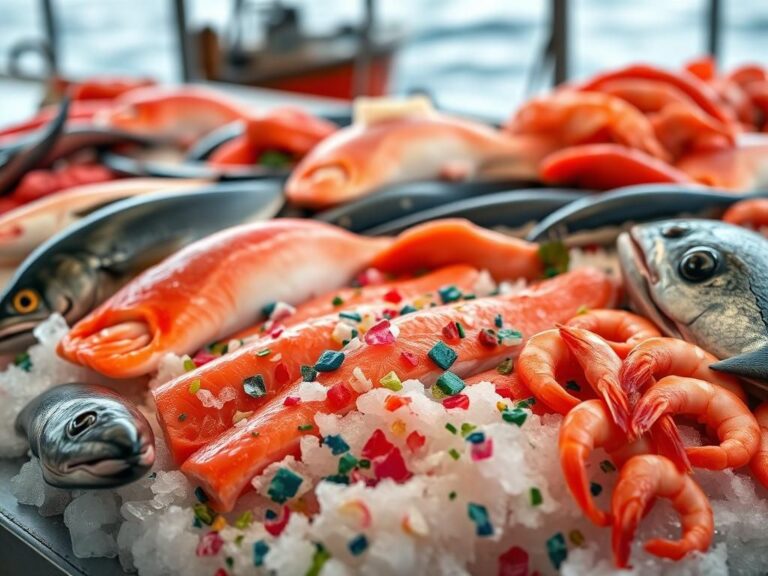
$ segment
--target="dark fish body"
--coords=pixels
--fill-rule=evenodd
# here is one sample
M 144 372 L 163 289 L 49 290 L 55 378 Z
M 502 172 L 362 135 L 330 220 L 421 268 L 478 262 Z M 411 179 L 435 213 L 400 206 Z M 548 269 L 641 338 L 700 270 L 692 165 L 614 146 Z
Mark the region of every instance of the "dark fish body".
M 553 212 L 585 196 L 588 192 L 574 190 L 541 188 L 543 189 L 523 189 L 487 194 L 444 204 L 440 206 L 410 214 L 367 230 L 366 234 L 377 235 L 395 235 L 413 226 L 432 220 L 446 218 L 464 218 L 477 225 L 490 228 L 503 227 L 517 229 L 539 221 Z
M 693 342 L 721 359 L 712 368 L 748 379 L 763 388 L 768 389 L 768 239 L 749 230 L 714 220 L 680 219 L 634 226 L 629 233 L 623 233 L 618 240 L 618 251 L 628 293 L 633 307 L 656 322 L 666 334 Z
M 50 485 L 62 488 L 103 488 L 119 486 L 139 479 L 152 467 L 155 458 L 154 437 L 149 423 L 135 406 L 110 389 L 99 386 L 73 383 L 54 387 L 35 398 L 21 411 L 16 420 L 16 429 L 27 437 L 31 452 L 39 459 L 45 481 Z
M 279 210 L 283 202 L 279 183 L 261 181 L 221 184 L 189 191 L 147 195 L 118 202 L 97 211 L 51 238 L 31 253 L 19 267 L 0 295 L 0 353 L 17 352 L 34 343 L 32 329 L 52 313 L 59 312 L 71 324 L 81 318 L 115 291 L 120 284 L 142 269 L 155 263 L 188 243 L 228 227 L 247 222 L 271 218 Z
M 684 216 L 711 217 L 718 216 L 731 205 L 750 196 L 742 195 L 731 192 L 689 187 L 671 187 L 667 185 L 643 185 L 621 188 L 608 192 L 580 199 L 551 214 L 540 222 L 527 236 L 527 240 L 537 242 L 559 240 L 567 240 L 569 236 L 583 232 L 591 232 L 597 229 L 612 227 L 616 229 L 625 228 L 630 224 Z M 612 241 L 618 233 L 613 235 Z

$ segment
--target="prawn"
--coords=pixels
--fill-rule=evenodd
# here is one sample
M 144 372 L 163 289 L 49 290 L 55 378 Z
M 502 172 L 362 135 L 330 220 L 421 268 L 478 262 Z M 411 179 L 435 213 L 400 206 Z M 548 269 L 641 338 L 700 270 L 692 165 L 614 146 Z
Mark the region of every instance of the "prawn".
M 768 227 L 768 199 L 764 198 L 756 198 L 741 201 L 731 206 L 722 217 L 723 221 L 740 226 L 758 230 L 764 227 Z
M 661 332 L 651 321 L 641 316 L 622 310 L 604 309 L 590 310 L 573 318 L 567 322 L 566 326 L 585 329 L 596 334 L 606 340 L 608 344 L 621 359 L 625 358 L 635 345 L 649 338 L 661 336 Z

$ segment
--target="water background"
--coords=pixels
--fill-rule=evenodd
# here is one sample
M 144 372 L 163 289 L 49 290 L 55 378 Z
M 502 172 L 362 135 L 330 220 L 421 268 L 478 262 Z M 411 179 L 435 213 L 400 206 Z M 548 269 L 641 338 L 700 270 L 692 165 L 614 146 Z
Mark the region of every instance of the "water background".
M 549 1 L 539 0 L 379 0 L 379 19 L 382 24 L 400 26 L 408 36 L 397 56 L 391 87 L 393 92 L 404 93 L 414 89 L 427 89 L 445 108 L 504 119 L 527 94 L 526 83 L 543 50 Z M 571 75 L 576 78 L 635 61 L 650 62 L 673 68 L 702 53 L 706 43 L 704 0 L 571 0 L 572 28 L 570 50 Z M 63 71 L 76 77 L 101 73 L 150 75 L 165 81 L 179 80 L 179 69 L 170 0 L 53 0 L 61 27 L 60 60 Z M 722 61 L 725 67 L 749 61 L 768 63 L 768 1 L 725 0 Z M 42 18 L 38 0 L 0 0 L 0 72 L 7 68 L 7 49 L 19 40 L 42 36 Z M 342 23 L 360 20 L 362 0 L 290 0 L 286 3 L 302 7 L 305 28 L 312 33 L 329 32 Z M 222 28 L 231 13 L 229 0 L 187 0 L 189 18 L 193 26 L 209 23 Z M 24 63 L 28 70 L 39 69 L 39 63 L 30 58 Z

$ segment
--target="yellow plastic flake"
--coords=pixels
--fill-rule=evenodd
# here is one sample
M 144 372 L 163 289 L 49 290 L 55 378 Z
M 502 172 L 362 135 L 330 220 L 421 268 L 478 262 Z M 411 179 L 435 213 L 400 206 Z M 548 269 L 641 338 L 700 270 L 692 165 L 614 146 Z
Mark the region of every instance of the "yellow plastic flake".
M 583 546 L 585 542 L 585 538 L 581 531 L 574 529 L 569 532 L 569 539 L 573 545 L 579 547 Z
M 212 531 L 219 532 L 228 525 L 226 518 L 222 515 L 218 515 L 215 519 L 211 526 Z
M 589 308 L 587 306 L 583 305 L 577 309 L 577 315 L 583 315 L 588 313 L 589 312 Z
M 399 419 L 391 424 L 390 428 L 393 434 L 397 436 L 403 436 L 407 429 L 405 422 Z
M 251 417 L 255 413 L 252 411 L 242 412 L 236 410 L 233 416 L 232 421 L 232 425 L 237 425 L 241 421 Z
M 413 508 L 404 515 L 401 524 L 402 530 L 407 534 L 414 536 L 425 537 L 429 535 L 429 526 L 424 517 L 417 509 Z
M 187 372 L 192 371 L 196 369 L 196 366 L 193 360 L 187 355 L 186 354 L 183 358 L 183 367 L 186 373 Z
M 390 371 L 390 372 L 381 378 L 379 382 L 384 387 L 393 391 L 398 391 L 403 388 L 402 384 L 398 376 L 394 371 Z
M 420 310 L 429 305 L 432 300 L 431 296 L 422 296 L 414 299 L 412 305 L 419 310 Z
M 369 509 L 363 501 L 358 499 L 349 500 L 341 504 L 337 509 L 340 516 L 351 522 L 355 526 L 360 529 L 365 529 L 371 526 L 372 519 L 371 514 Z
M 496 404 L 496 406 L 499 412 L 502 412 L 508 408 L 507 404 L 506 403 L 502 401 L 498 401 Z
M 189 385 L 188 389 L 189 393 L 195 395 L 199 391 L 201 387 L 201 383 L 200 379 L 194 379 Z

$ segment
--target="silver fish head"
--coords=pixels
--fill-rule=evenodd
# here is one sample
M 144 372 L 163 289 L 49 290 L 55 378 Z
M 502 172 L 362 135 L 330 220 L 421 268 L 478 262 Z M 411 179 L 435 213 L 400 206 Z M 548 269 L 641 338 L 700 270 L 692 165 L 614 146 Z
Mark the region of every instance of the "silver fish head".
M 629 233 L 622 234 L 618 241 L 618 252 L 628 294 L 634 308 L 651 319 L 668 335 L 693 342 L 721 359 L 733 357 L 764 348 L 768 341 L 766 322 L 768 315 L 768 243 L 762 236 L 748 230 L 713 220 L 680 219 L 634 226 Z
M 129 483 L 143 476 L 152 466 L 155 459 L 154 438 L 150 425 L 139 411 L 117 397 L 112 398 L 96 394 L 92 399 L 81 396 L 61 403 L 52 411 L 40 431 L 39 456 L 46 482 L 54 486 L 65 488 L 86 488 L 113 487 Z
M 34 328 L 54 313 L 62 314 L 70 325 L 81 318 L 98 303 L 102 279 L 97 267 L 88 258 L 64 254 L 58 254 L 50 257 L 36 259 L 22 266 L 6 287 L 0 297 L 0 354 L 20 352 L 36 342 L 33 333 Z

